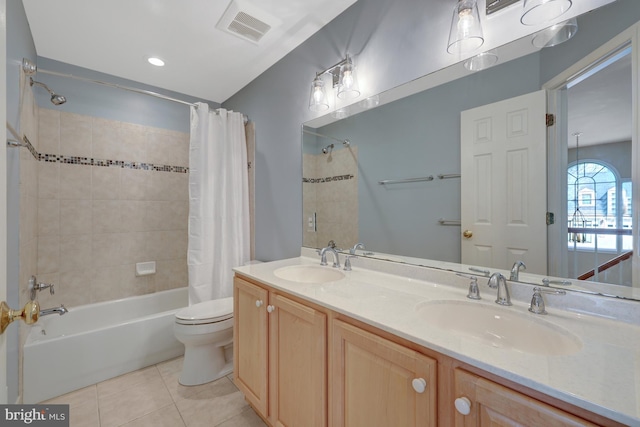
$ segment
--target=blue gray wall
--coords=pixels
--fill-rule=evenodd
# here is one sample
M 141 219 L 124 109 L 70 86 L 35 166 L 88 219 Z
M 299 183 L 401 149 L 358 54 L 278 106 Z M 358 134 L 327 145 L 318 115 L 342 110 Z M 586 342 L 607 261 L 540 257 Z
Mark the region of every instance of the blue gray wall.
M 336 62 L 347 53 L 358 56 L 359 78 L 366 69 L 367 84 L 372 93 L 381 92 L 421 76 L 433 70 L 429 53 L 423 51 L 420 41 L 425 37 L 435 36 L 430 31 L 425 2 L 417 0 L 369 0 L 358 2 L 224 103 L 223 107 L 245 112 L 256 124 L 256 257 L 265 261 L 296 256 L 302 241 L 301 197 L 301 156 L 300 129 L 302 123 L 316 117 L 307 107 L 310 83 L 315 73 Z M 607 7 L 608 22 L 605 26 L 602 20 L 588 19 L 581 24 L 584 28 L 575 36 L 588 39 L 578 51 L 562 45 L 543 53 L 542 63 L 536 71 L 540 74 L 537 87 L 603 42 L 640 19 L 640 11 L 637 0 L 619 0 Z M 581 33 L 592 34 L 596 29 L 597 40 Z M 475 92 L 483 89 L 476 86 L 469 90 Z M 442 2 L 442 7 L 450 8 L 449 2 Z

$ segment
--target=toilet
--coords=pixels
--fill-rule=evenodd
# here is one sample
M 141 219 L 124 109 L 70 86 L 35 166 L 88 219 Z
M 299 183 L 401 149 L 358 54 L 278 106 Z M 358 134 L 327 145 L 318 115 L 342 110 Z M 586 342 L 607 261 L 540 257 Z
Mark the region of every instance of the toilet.
M 175 314 L 174 332 L 177 339 L 185 345 L 183 368 L 179 378 L 179 383 L 186 386 L 190 386 L 202 384 L 215 380 L 231 373 L 233 369 L 232 347 L 233 341 L 233 297 L 200 302 L 180 310 Z

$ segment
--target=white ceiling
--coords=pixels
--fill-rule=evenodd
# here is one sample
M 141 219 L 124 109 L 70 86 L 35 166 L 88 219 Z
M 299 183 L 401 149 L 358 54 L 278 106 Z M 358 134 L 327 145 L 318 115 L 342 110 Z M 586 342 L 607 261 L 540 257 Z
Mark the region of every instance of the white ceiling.
M 152 0 L 23 0 L 38 55 L 44 57 L 204 99 L 221 103 L 237 92 L 355 2 L 357 0 L 234 0 L 241 9 L 262 20 L 273 24 L 271 30 L 256 44 L 217 29 L 216 25 L 232 0 L 190 0 L 184 1 Z M 166 61 L 166 66 L 159 68 L 146 63 L 147 56 L 158 56 Z

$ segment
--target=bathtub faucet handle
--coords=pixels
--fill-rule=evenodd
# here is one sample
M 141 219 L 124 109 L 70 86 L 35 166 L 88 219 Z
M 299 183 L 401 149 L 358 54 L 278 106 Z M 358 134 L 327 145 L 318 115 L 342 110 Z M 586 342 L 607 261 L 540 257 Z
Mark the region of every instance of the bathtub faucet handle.
M 41 291 L 45 289 L 49 288 L 51 296 L 55 293 L 54 289 L 54 284 L 38 283 L 35 276 L 31 276 L 29 283 L 30 298 L 32 301 L 36 299 L 37 291 Z

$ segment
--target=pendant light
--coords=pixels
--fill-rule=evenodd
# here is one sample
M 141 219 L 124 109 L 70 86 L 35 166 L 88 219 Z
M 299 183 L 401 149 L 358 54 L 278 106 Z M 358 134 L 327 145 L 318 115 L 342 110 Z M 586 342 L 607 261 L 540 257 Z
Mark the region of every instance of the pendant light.
M 325 84 L 320 75 L 317 75 L 312 83 L 309 105 L 309 110 L 316 112 L 320 112 L 328 110 L 329 106 L 327 97 L 324 85 Z
M 572 5 L 572 0 L 524 0 L 524 6 L 523 13 L 521 17 L 521 23 L 525 25 L 537 25 L 552 21 L 568 11 Z
M 450 31 L 447 51 L 452 54 L 462 54 L 474 51 L 484 44 L 484 39 L 480 20 L 476 0 L 459 0 L 454 10 Z

